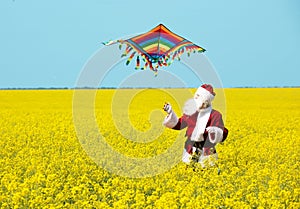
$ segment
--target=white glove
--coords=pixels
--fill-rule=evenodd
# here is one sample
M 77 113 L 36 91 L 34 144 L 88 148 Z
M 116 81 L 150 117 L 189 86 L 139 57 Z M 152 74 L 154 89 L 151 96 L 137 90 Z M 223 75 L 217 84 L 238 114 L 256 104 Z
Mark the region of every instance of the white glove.
M 172 107 L 169 103 L 165 103 L 163 109 L 163 110 L 169 114 L 173 111 L 172 108 Z
M 223 130 L 221 128 L 214 126 L 209 126 L 211 127 L 207 127 L 206 129 L 208 132 L 208 137 L 211 143 L 216 144 L 216 143 L 220 143 L 223 139 Z

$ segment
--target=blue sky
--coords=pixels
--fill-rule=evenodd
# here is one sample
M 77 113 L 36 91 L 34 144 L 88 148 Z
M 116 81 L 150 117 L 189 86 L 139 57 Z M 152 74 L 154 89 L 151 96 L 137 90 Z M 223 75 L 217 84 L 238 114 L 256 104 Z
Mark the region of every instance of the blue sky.
M 300 37 L 300 3 L 296 0 L 240 0 L 214 0 L 210 1 L 196 0 L 187 1 L 165 0 L 140 1 L 136 0 L 126 1 L 92 0 L 86 1 L 66 0 L 62 1 L 12 0 L 3 0 L 0 4 L 0 25 L 1 29 L 0 38 L 0 88 L 10 88 L 21 87 L 25 88 L 44 87 L 74 87 L 82 69 L 93 55 L 104 47 L 101 42 L 146 32 L 161 22 L 174 32 L 207 49 L 205 55 L 211 62 L 225 87 L 241 87 L 300 86 Z M 183 80 L 190 86 L 198 86 L 190 75 L 183 73 Z M 125 69 L 128 75 L 136 73 L 135 69 Z M 114 85 L 113 77 L 105 82 Z

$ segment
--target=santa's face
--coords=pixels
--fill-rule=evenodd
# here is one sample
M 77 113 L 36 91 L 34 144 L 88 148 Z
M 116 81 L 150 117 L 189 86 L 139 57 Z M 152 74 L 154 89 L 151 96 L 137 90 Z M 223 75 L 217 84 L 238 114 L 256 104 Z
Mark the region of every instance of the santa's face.
M 195 93 L 194 95 L 194 99 L 198 110 L 204 109 L 210 106 L 213 99 L 214 99 L 214 95 L 209 91 L 201 87 L 199 87 Z
M 201 96 L 202 95 L 196 92 L 194 96 L 194 100 L 196 104 L 197 109 L 198 111 L 202 108 L 203 104 L 203 97 Z

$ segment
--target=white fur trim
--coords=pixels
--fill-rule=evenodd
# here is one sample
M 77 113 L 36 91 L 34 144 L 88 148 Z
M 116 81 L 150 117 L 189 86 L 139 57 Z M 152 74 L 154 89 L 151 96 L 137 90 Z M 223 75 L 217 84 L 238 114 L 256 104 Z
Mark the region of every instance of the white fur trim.
M 187 100 L 184 105 L 183 109 L 183 113 L 190 116 L 194 114 L 197 110 L 199 108 L 197 108 L 195 100 L 192 98 L 188 100 Z
M 216 143 L 220 143 L 223 139 L 223 130 L 221 128 L 214 126 L 209 126 L 211 127 L 207 127 L 206 129 L 208 132 L 208 137 L 211 143 L 216 144 Z M 211 140 L 210 133 L 214 133 L 215 136 L 213 140 L 212 138 Z
M 191 160 L 192 156 L 193 155 L 190 155 L 184 148 L 184 151 L 182 157 L 182 161 L 185 163 L 189 164 Z
M 163 122 L 163 125 L 169 128 L 171 128 L 175 127 L 178 122 L 178 118 L 176 114 L 175 114 L 172 110 L 171 113 L 166 116 Z
M 197 141 L 195 142 L 204 141 L 203 135 L 205 131 L 206 126 L 212 110 L 211 106 L 205 109 L 200 109 L 197 119 L 196 125 L 191 136 L 191 141 Z

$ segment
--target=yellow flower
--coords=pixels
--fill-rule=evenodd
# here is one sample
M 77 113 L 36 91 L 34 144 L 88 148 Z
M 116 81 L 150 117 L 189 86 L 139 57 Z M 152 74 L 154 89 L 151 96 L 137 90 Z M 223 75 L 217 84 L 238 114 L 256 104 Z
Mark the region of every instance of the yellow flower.
M 181 114 L 181 106 L 189 96 L 185 92 L 194 90 L 179 89 L 161 90 L 157 89 L 105 90 L 97 90 L 94 100 L 93 121 L 97 122 L 98 129 L 81 133 L 87 138 L 80 140 L 74 123 L 73 90 L 17 90 L 13 91 L 5 90 L 0 91 L 0 134 L 0 208 L 171 208 L 300 208 L 299 162 L 300 136 L 299 122 L 300 114 L 300 88 L 258 88 L 256 89 L 224 89 L 218 95 L 226 95 L 226 112 L 223 108 L 224 104 L 216 98 L 213 105 L 215 109 L 223 110 L 225 126 L 229 129 L 229 135 L 225 142 L 217 145 L 218 158 L 215 166 L 203 169 L 198 163 L 189 166 L 181 162 L 173 165 L 165 172 L 155 173 L 161 169 L 157 163 L 147 164 L 143 169 L 135 170 L 136 165 L 131 162 L 124 164 L 122 158 L 108 159 L 106 151 L 99 149 L 98 131 L 102 134 L 108 146 L 118 153 L 129 158 L 147 159 L 167 153 L 176 140 L 180 141 L 180 155 L 165 157 L 180 159 L 185 140 L 184 131 L 176 131 L 163 128 L 161 122 L 165 116 L 161 109 L 163 102 L 160 98 L 164 98 L 172 104 L 177 115 Z M 146 170 L 154 171 L 155 175 L 144 178 L 133 178 L 118 176 L 123 168 L 138 174 Z M 90 111 L 85 102 L 92 90 L 82 90 L 83 96 L 79 110 L 84 113 Z M 91 127 L 91 120 L 80 118 L 83 127 Z M 108 160 L 100 164 L 95 159 L 100 157 Z M 284 102 L 278 102 L 278 94 Z M 109 170 L 110 166 L 116 170 Z M 90 148 L 88 153 L 86 147 Z

